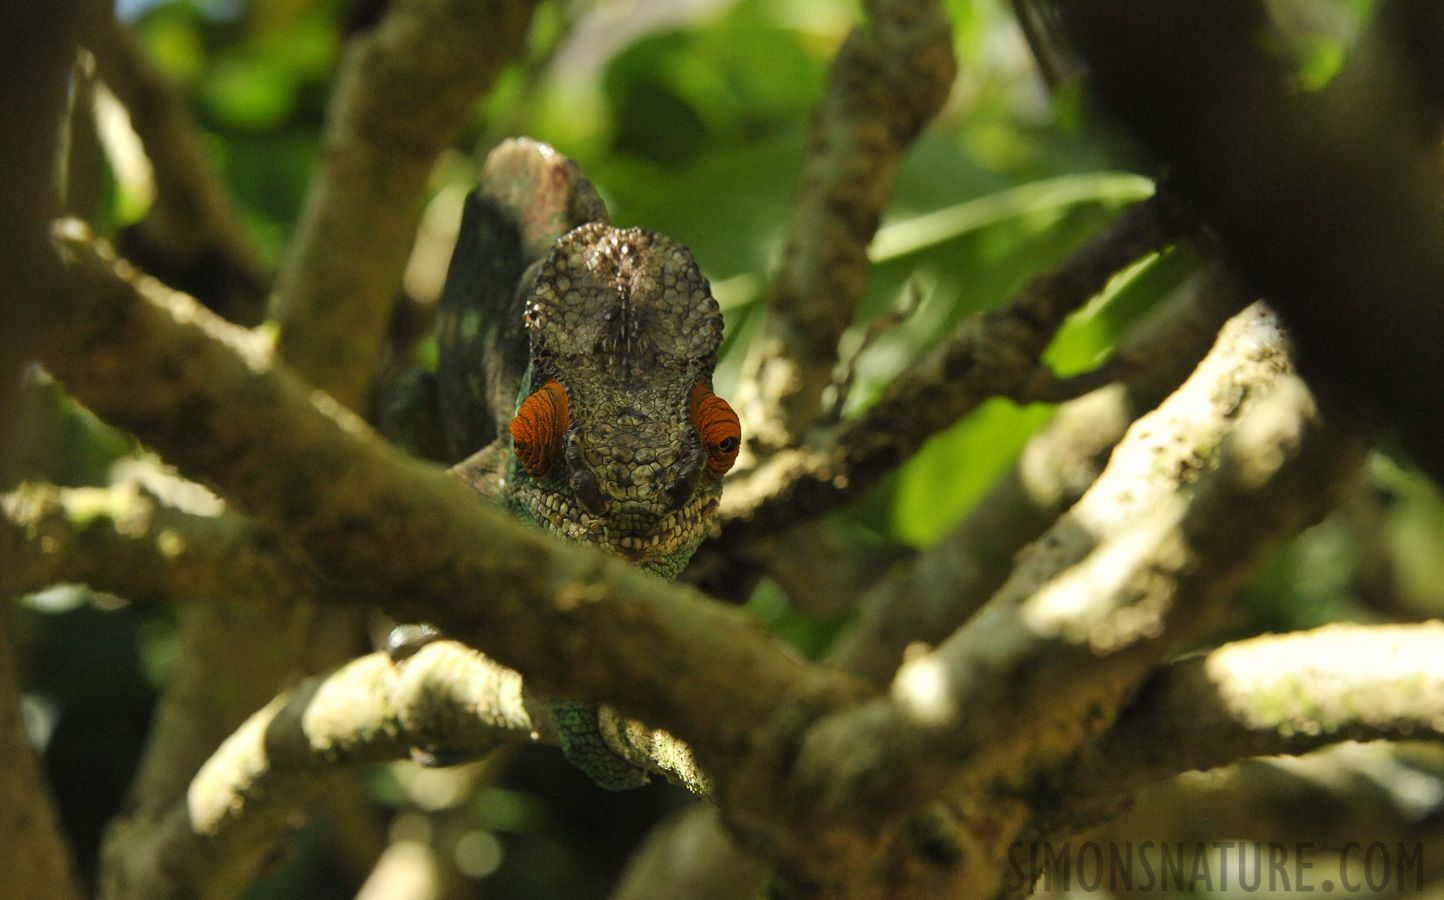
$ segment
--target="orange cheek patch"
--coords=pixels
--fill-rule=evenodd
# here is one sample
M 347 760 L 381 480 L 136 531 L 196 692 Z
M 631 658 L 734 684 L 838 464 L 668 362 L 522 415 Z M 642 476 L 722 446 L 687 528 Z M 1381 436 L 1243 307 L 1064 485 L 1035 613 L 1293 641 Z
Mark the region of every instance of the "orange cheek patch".
M 693 390 L 689 405 L 689 415 L 701 438 L 707 458 L 703 473 L 711 480 L 720 479 L 734 464 L 740 448 L 741 429 L 738 417 L 726 401 L 714 394 L 708 386 L 699 383 Z
M 551 380 L 524 400 L 509 427 L 514 443 L 514 451 L 528 473 L 536 478 L 542 476 L 561 462 L 565 435 L 568 424 L 568 399 L 565 389 L 558 381 Z

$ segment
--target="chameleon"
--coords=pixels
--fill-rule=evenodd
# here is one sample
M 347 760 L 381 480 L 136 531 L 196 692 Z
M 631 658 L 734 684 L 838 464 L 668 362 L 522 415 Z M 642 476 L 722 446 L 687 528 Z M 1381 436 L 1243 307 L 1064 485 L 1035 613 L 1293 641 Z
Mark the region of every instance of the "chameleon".
M 469 197 L 443 293 L 438 321 L 437 413 L 450 455 L 463 458 L 453 470 L 520 519 L 565 540 L 591 545 L 668 580 L 676 577 L 705 537 L 720 502 L 723 477 L 737 459 L 741 438 L 738 416 L 711 386 L 724 326 L 719 307 L 688 248 L 647 228 L 615 228 L 608 221 L 605 206 L 574 164 L 544 145 L 523 139 L 505 142 L 489 155 L 478 187 Z M 560 700 L 552 704 L 564 754 L 604 788 L 624 790 L 645 783 L 647 776 L 606 749 L 594 704 Z

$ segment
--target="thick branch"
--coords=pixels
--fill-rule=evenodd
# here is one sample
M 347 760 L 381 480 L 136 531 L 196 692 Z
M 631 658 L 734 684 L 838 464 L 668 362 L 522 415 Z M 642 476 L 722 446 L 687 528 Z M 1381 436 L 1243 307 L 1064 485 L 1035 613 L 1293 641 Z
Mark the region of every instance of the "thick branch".
M 330 110 L 322 169 L 310 188 L 288 259 L 279 278 L 277 314 L 281 324 L 281 353 L 296 369 L 351 410 L 363 409 L 379 363 L 386 327 L 422 210 L 428 178 L 438 153 L 457 136 L 480 94 L 520 52 L 535 1 L 394 0 L 380 24 L 346 46 Z
M 1126 805 L 1141 788 L 1186 771 L 1216 768 L 1249 757 L 1284 754 L 1297 755 L 1342 741 L 1438 739 L 1444 730 L 1444 624 L 1431 622 L 1417 625 L 1375 626 L 1334 625 L 1303 633 L 1262 637 L 1228 644 L 1209 653 L 1185 658 L 1157 671 L 1113 725 L 1057 783 L 1062 796 L 1036 827 L 1050 833 L 1086 826 Z
M 588 548 L 562 545 L 476 499 L 474 492 L 439 470 L 406 458 L 376 438 L 365 425 L 274 363 L 263 345 L 180 296 L 112 261 L 80 235 L 64 242 L 70 264 L 68 288 L 85 301 L 65 338 L 45 350 L 46 362 L 74 394 L 104 418 L 130 429 L 184 471 L 211 479 L 222 492 L 296 541 L 327 576 L 336 594 L 378 604 L 399 621 L 430 621 L 523 673 L 537 690 L 556 696 L 612 702 L 625 712 L 688 739 L 710 771 L 722 778 L 753 744 L 757 723 L 765 721 L 792 696 L 820 697 L 825 705 L 856 694 L 857 684 L 833 672 L 800 664 L 775 647 L 742 613 L 713 604 Z
M 944 104 L 956 73 L 951 26 L 938 0 L 868 0 L 869 24 L 852 32 L 834 60 L 814 125 L 802 175 L 799 203 L 782 267 L 768 292 L 768 333 L 755 344 L 738 399 L 746 436 L 756 449 L 776 449 L 796 444 L 821 411 L 821 396 L 832 377 L 839 339 L 854 317 L 869 271 L 867 251 L 892 190 L 897 166 L 908 145 Z
M 0 229 L 6 236 L 0 243 L 0 270 L 6 274 L 0 289 L 0 317 L 5 322 L 0 338 L 0 439 L 0 478 L 8 483 L 15 477 L 9 436 L 15 424 L 20 371 L 29 358 L 29 348 L 43 337 L 46 315 L 54 311 L 38 301 L 57 276 L 58 266 L 47 248 L 46 225 L 60 211 L 56 180 L 56 154 L 67 94 L 67 81 L 75 55 L 82 9 L 81 0 L 51 3 L 40 0 L 11 0 L 0 6 L 0 33 L 5 36 L 5 52 L 0 54 L 0 95 L 6 104 L 0 119 L 0 147 L 4 147 L 5 161 L 0 167 Z

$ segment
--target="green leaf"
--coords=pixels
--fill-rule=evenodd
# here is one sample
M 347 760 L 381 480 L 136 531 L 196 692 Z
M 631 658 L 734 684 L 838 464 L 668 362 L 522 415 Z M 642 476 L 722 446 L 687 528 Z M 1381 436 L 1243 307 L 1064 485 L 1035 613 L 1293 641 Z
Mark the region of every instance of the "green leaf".
M 1053 407 L 1039 404 L 1020 408 L 1008 400 L 996 399 L 984 403 L 974 414 L 931 440 L 900 472 L 894 496 L 892 530 L 895 537 L 920 548 L 934 543 L 947 529 L 974 506 L 993 482 L 1013 463 L 1030 436 L 1052 418 Z
M 207 74 L 203 87 L 203 95 L 212 114 L 223 124 L 243 130 L 258 131 L 272 129 L 286 121 L 294 110 L 297 99 L 295 80 L 274 57 L 245 54 L 229 56 L 218 61 Z

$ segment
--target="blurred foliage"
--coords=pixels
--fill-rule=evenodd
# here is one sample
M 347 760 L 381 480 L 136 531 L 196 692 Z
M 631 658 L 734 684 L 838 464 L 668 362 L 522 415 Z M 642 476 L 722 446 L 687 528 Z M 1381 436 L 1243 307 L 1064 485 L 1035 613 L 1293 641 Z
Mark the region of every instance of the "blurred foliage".
M 405 284 L 417 303 L 434 302 L 455 232 L 456 211 L 486 152 L 504 137 L 526 133 L 577 159 L 607 200 L 616 224 L 656 228 L 691 246 L 724 307 L 728 335 L 716 384 L 728 394 L 757 326 L 766 279 L 781 256 L 811 116 L 833 55 L 861 14 L 857 0 L 543 0 L 524 60 L 503 75 L 433 178 L 434 195 Z M 959 76 L 947 108 L 907 156 L 873 253 L 876 264 L 843 356 L 854 355 L 867 321 L 909 305 L 913 312 L 858 355 L 845 415 L 867 406 L 900 370 L 973 312 L 998 307 L 1029 278 L 1065 257 L 1124 205 L 1151 192 L 1147 179 L 1109 171 L 1126 153 L 1091 117 L 1074 85 L 1050 98 L 1004 0 L 945 0 L 954 21 Z M 350 27 L 364 27 L 361 0 L 120 0 L 119 11 L 188 98 L 250 236 L 271 266 L 278 266 L 318 159 L 327 94 Z M 417 822 L 494 896 L 600 897 L 645 827 L 682 800 L 664 785 L 621 797 L 603 794 L 553 754 L 539 753 L 484 770 L 463 799 L 437 805 L 409 764 L 374 770 L 368 785 L 393 833 L 416 837 Z M 174 652 L 174 613 L 156 606 L 118 611 L 85 595 L 66 604 L 33 603 L 23 611 L 29 685 L 61 803 L 86 855 L 94 850 L 94 831 L 119 801 L 166 655 Z M 1444 612 L 1444 502 L 1431 484 L 1381 453 L 1354 504 L 1282 548 L 1251 587 L 1235 635 L 1303 627 L 1337 619 L 1419 618 Z M 965 514 L 1053 412 L 996 399 L 937 438 L 846 517 L 876 538 L 925 548 Z M 26 473 L 64 484 L 104 483 L 111 462 L 139 450 L 41 381 L 27 395 L 34 445 L 23 454 Z M 1194 270 L 1192 256 L 1175 253 L 1141 262 L 1070 320 L 1047 356 L 1066 375 L 1097 365 L 1126 327 Z M 1367 21 L 1370 0 L 1273 0 L 1270 5 L 1304 91 L 1326 86 Z M 349 896 L 325 826 L 313 824 L 283 848 L 290 860 L 252 892 L 255 898 Z M 843 621 L 813 619 L 792 608 L 778 585 L 765 580 L 748 606 L 773 632 L 812 658 L 822 655 Z M 93 175 L 112 207 L 94 216 L 102 230 L 120 227 L 146 211 L 109 170 Z M 414 357 L 434 364 L 434 343 L 424 339 Z M 97 700 L 95 681 L 113 693 Z

